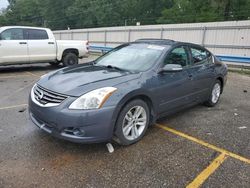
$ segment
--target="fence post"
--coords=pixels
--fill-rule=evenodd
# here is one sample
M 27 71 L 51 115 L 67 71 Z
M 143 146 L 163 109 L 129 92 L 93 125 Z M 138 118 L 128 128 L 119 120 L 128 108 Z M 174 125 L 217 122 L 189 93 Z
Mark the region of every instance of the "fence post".
M 128 42 L 130 42 L 130 39 L 131 35 L 130 37 L 131 33 L 131 31 L 132 30 L 128 29 Z
M 206 34 L 207 28 L 205 26 L 203 29 L 202 40 L 201 45 L 204 46 Z
M 163 39 L 163 36 L 164 28 L 161 28 L 160 38 Z
M 104 45 L 106 48 L 107 42 L 107 30 L 105 30 L 104 33 Z
M 87 31 L 87 41 L 89 41 L 89 31 Z

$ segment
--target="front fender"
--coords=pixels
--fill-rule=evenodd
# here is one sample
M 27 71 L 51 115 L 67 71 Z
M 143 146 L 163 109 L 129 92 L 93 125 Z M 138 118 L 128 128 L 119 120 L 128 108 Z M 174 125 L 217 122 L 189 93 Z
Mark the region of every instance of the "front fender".
M 144 89 L 138 89 L 127 93 L 121 97 L 117 105 L 116 106 L 112 119 L 114 120 L 113 130 L 115 129 L 115 125 L 120 112 L 125 105 L 130 101 L 137 98 L 140 99 L 144 100 L 145 102 L 149 102 L 147 101 L 149 100 L 151 104 L 150 103 L 151 110 L 150 108 L 151 114 L 151 118 L 152 116 L 151 122 L 155 122 L 157 116 L 155 115 L 157 114 L 156 109 L 157 111 L 156 103 L 155 99 L 154 99 L 152 94 L 148 91 Z M 145 101 L 146 98 L 148 100 L 146 101 Z M 119 95 L 118 93 L 117 95 Z

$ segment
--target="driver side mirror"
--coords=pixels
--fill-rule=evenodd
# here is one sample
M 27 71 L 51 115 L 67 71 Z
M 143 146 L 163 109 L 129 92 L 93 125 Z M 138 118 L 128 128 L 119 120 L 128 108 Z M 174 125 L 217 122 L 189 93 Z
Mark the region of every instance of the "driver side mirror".
M 160 69 L 159 73 L 164 72 L 178 72 L 183 70 L 182 66 L 178 64 L 168 64 L 166 65 L 162 68 Z

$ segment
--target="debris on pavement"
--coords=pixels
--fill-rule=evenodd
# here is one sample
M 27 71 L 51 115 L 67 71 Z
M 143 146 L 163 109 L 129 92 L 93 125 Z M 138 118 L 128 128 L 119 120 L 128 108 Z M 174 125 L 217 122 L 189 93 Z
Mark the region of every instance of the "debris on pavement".
M 22 108 L 22 109 L 18 111 L 21 113 L 26 111 L 26 108 Z
M 244 126 L 242 126 L 237 128 L 241 129 L 246 129 L 248 127 Z
M 109 153 L 113 153 L 114 152 L 114 148 L 112 144 L 111 143 L 107 143 L 106 146 L 109 152 Z

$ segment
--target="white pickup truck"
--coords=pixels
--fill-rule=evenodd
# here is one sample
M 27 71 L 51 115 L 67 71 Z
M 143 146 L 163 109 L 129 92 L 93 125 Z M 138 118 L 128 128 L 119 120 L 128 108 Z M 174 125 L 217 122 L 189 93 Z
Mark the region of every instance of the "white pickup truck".
M 48 62 L 52 65 L 57 65 L 62 62 L 64 66 L 68 66 L 78 64 L 78 59 L 88 56 L 88 41 L 66 40 L 56 40 L 51 30 L 46 28 L 29 27 L 17 26 L 12 26 L 10 27 L 0 27 L 0 65 L 21 64 L 41 62 Z

